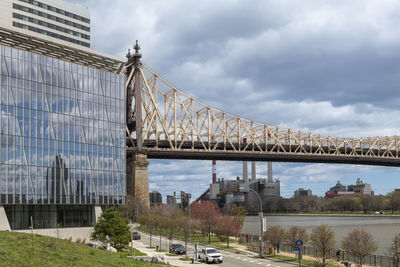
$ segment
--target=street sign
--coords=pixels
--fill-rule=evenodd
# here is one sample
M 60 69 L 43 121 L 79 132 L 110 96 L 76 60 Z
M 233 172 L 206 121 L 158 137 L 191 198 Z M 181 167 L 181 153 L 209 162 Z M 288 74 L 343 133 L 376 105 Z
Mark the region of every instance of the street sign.
M 299 247 L 303 245 L 303 241 L 302 240 L 298 240 L 294 243 L 297 244 L 295 245 Z
M 263 217 L 263 232 L 265 232 L 267 227 L 266 219 L 267 218 Z
M 299 250 L 304 251 L 304 248 L 302 247 L 293 247 L 293 251 L 301 251 Z
M 293 250 L 294 251 L 299 251 L 299 248 L 298 247 L 294 247 Z

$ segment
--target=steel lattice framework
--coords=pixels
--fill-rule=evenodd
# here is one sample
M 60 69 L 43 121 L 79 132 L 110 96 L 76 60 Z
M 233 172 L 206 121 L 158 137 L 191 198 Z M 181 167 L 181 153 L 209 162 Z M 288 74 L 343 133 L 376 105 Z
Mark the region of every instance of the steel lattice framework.
M 299 162 L 340 163 L 391 166 L 400 166 L 399 153 L 399 136 L 358 138 L 344 138 L 325 136 L 308 132 L 293 130 L 256 122 L 225 112 L 202 103 L 171 85 L 145 65 L 140 62 L 133 66 L 128 65 L 127 80 L 126 85 L 129 90 L 134 84 L 134 92 L 139 93 L 139 101 L 133 101 L 136 106 L 141 105 L 141 123 L 136 118 L 136 127 L 131 133 L 127 126 L 129 151 L 133 153 L 139 150 L 148 154 L 148 158 L 239 160 L 274 161 Z M 138 140 L 135 136 L 142 136 Z

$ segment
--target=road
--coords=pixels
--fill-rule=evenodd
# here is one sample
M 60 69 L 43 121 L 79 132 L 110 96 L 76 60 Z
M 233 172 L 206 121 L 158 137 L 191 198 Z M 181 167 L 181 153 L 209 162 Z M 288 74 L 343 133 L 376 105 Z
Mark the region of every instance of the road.
M 214 264 L 211 266 L 232 267 L 251 267 L 255 266 L 278 267 L 291 267 L 296 266 L 293 264 L 275 261 L 267 259 L 262 259 L 255 256 L 247 255 L 220 250 L 220 251 L 224 258 L 224 262 L 220 264 Z M 141 242 L 149 246 L 150 246 L 150 236 L 140 231 L 141 237 Z M 160 237 L 157 235 L 152 235 L 152 241 L 151 246 L 160 248 Z M 161 249 L 168 251 L 169 241 L 166 241 L 166 238 L 162 237 L 161 244 Z M 193 255 L 194 251 L 194 245 L 188 243 L 188 251 L 187 255 Z M 183 241 L 174 240 L 173 243 L 179 243 L 185 245 Z M 198 250 L 202 250 L 203 246 L 199 246 Z

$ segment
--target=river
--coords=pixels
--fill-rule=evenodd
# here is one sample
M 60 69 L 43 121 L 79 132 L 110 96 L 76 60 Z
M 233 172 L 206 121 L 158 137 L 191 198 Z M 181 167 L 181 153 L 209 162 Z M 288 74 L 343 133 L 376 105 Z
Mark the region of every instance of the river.
M 313 228 L 321 224 L 327 224 L 331 226 L 335 232 L 337 247 L 341 247 L 341 241 L 348 233 L 354 229 L 363 229 L 371 234 L 379 246 L 376 254 L 382 255 L 386 255 L 389 247 L 395 234 L 400 232 L 400 216 L 386 216 L 382 215 L 370 216 L 340 216 L 328 215 L 324 216 L 316 215 L 266 215 L 267 226 L 278 225 L 286 229 L 288 229 L 293 226 L 297 226 L 304 227 L 310 235 Z M 258 216 L 246 216 L 242 232 L 250 234 L 259 234 L 260 228 L 260 220 Z

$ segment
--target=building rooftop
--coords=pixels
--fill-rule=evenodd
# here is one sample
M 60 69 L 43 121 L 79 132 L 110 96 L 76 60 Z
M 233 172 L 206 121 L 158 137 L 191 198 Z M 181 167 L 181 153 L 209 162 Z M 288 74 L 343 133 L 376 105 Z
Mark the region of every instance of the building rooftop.
M 120 59 L 83 47 L 79 49 L 57 43 L 28 35 L 15 31 L 1 27 L 0 28 L 0 44 L 39 54 L 40 54 L 68 61 L 74 63 L 119 74 L 122 72 L 125 62 Z

